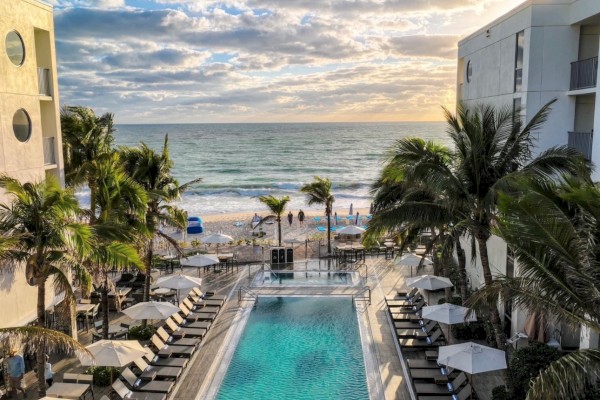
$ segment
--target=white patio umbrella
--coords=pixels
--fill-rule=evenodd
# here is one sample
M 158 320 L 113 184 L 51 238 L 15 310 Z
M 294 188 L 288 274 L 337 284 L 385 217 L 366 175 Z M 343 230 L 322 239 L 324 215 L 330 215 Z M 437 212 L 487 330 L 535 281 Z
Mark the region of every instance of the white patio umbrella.
M 465 307 L 449 303 L 446 303 L 438 305 L 428 306 L 422 308 L 422 318 L 436 321 L 444 324 L 449 325 L 467 322 L 472 322 L 477 320 L 476 316 L 474 312 L 469 313 L 469 309 Z M 450 337 L 447 332 L 446 338 Z
M 412 267 L 419 267 L 422 259 L 424 266 L 433 264 L 433 262 L 427 258 L 423 257 L 410 253 L 405 253 L 396 263 L 396 265 L 403 265 L 411 267 L 411 278 L 413 273 Z
M 185 258 L 182 258 L 180 262 L 182 266 L 188 266 L 200 268 L 221 263 L 217 256 L 209 254 L 200 254 Z M 198 268 L 198 274 L 200 274 L 200 270 Z
M 80 361 L 83 366 L 92 366 L 115 367 L 120 368 L 125 366 L 142 357 L 145 353 L 145 349 L 138 341 L 132 340 L 101 340 L 86 347 L 93 357 L 92 359 L 87 355 L 79 356 Z M 111 382 L 113 381 L 111 368 Z
M 419 276 L 413 277 L 407 279 L 407 286 L 417 288 L 424 289 L 428 291 L 428 304 L 429 302 L 429 291 L 432 291 L 454 286 L 448 278 L 431 275 L 423 275 Z
M 355 225 L 349 225 L 337 231 L 338 234 L 353 235 L 357 235 L 365 233 L 365 229 Z
M 473 342 L 469 342 L 459 344 L 439 347 L 438 363 L 450 367 L 455 368 L 470 374 L 472 379 L 473 374 L 505 369 L 507 368 L 506 357 L 505 351 L 477 344 Z
M 202 279 L 180 274 L 162 277 L 157 280 L 155 284 L 156 287 L 160 287 L 173 289 L 177 290 L 177 296 L 179 300 L 179 293 L 180 289 L 189 289 L 197 286 L 201 286 Z
M 126 315 L 135 320 L 161 320 L 169 318 L 170 316 L 179 311 L 178 307 L 168 302 L 147 301 L 139 303 L 122 311 Z
M 208 244 L 217 244 L 217 255 L 218 253 L 219 244 L 225 244 L 230 242 L 234 240 L 231 236 L 220 233 L 214 233 L 216 234 L 212 234 L 202 237 L 202 242 Z

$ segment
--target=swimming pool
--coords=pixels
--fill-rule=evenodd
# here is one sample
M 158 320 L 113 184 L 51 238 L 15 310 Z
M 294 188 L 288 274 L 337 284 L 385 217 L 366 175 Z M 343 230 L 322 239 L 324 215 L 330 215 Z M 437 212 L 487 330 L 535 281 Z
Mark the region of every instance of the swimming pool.
M 301 400 L 323 399 L 334 400 L 362 400 L 369 399 L 363 352 L 356 311 L 351 300 L 347 298 L 303 297 L 261 297 L 255 308 L 251 312 L 217 395 L 217 400 L 268 400 L 272 399 Z
M 289 270 L 265 270 L 257 273 L 252 283 L 253 287 L 277 287 L 300 286 L 353 286 L 360 284 L 360 278 L 356 272 L 341 271 Z

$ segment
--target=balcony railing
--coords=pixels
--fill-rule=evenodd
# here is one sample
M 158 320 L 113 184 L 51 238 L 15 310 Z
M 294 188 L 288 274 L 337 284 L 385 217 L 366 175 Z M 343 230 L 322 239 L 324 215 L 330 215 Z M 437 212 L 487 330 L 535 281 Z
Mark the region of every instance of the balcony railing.
M 46 68 L 38 68 L 38 80 L 39 94 L 45 96 L 52 96 L 50 80 L 50 69 Z
M 44 137 L 43 140 L 44 162 L 45 165 L 49 165 L 56 164 L 55 151 L 55 138 L 53 137 Z
M 593 132 L 568 132 L 568 147 L 576 150 L 583 154 L 584 158 L 587 160 L 591 160 L 592 152 Z
M 597 82 L 598 62 L 598 56 L 577 61 L 571 63 L 571 71 L 570 90 L 575 90 L 596 87 Z

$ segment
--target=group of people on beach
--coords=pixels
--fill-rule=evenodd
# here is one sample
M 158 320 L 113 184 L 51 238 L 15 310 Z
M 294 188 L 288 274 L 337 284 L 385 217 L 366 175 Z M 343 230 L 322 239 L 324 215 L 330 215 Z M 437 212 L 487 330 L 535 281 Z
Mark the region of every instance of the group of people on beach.
M 299 221 L 300 225 L 300 226 L 304 226 L 305 214 L 303 211 L 304 210 L 299 210 L 297 217 Z M 292 212 L 290 211 L 287 216 L 288 221 L 290 226 L 292 225 L 294 216 Z

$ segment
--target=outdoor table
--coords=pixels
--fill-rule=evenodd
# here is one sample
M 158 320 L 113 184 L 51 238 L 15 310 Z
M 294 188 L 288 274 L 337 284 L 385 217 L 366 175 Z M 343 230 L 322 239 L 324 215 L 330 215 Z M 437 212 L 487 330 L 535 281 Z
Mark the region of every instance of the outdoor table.
M 173 296 L 176 294 L 174 290 L 169 288 L 158 288 L 153 291 L 155 297 L 160 301 L 165 301 L 166 297 Z
M 224 266 L 226 269 L 227 272 L 229 267 L 229 262 L 233 260 L 233 253 L 222 253 L 216 255 L 220 262 L 219 267 Z M 217 271 L 216 270 L 217 265 L 213 265 L 213 270 Z
M 118 295 L 122 297 L 126 297 L 132 290 L 132 288 L 126 287 L 122 288 L 117 288 L 118 293 Z M 110 293 L 109 291 L 109 296 L 115 296 L 117 293 L 114 292 L 116 291 L 111 291 Z
M 70 383 L 58 382 L 53 384 L 51 387 L 46 390 L 46 395 L 57 397 L 69 399 L 75 399 L 75 400 L 83 398 L 90 389 L 90 385 L 86 384 Z

